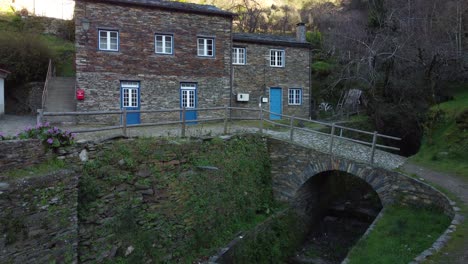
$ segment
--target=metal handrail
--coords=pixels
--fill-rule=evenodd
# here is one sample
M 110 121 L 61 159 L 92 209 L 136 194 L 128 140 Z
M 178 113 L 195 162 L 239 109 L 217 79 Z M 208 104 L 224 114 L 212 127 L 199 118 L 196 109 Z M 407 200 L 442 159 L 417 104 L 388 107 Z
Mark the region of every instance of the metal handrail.
M 38 110 L 38 123 L 40 123 L 44 116 L 52 116 L 105 115 L 121 115 L 122 124 L 118 126 L 112 126 L 72 131 L 78 133 L 101 131 L 115 129 L 122 129 L 123 136 L 127 136 L 127 128 L 168 125 L 171 124 L 181 124 L 181 135 L 185 137 L 186 124 L 219 121 L 224 121 L 224 130 L 227 134 L 227 124 L 229 120 L 261 120 L 260 132 L 263 133 L 263 122 L 269 123 L 278 126 L 285 127 L 290 129 L 290 140 L 294 142 L 294 131 L 296 130 L 330 137 L 329 150 L 329 155 L 334 156 L 333 150 L 335 139 L 343 140 L 371 147 L 371 153 L 369 162 L 373 165 L 376 148 L 380 148 L 399 151 L 399 148 L 377 144 L 378 137 L 393 140 L 401 140 L 401 138 L 377 133 L 377 131 L 372 132 L 341 126 L 334 123 L 327 123 L 315 120 L 312 120 L 276 113 L 260 108 L 226 107 L 214 107 L 189 109 L 185 108 L 149 110 L 126 110 L 125 108 L 120 110 L 104 111 L 72 112 L 43 112 L 42 109 Z M 174 121 L 169 121 L 150 123 L 135 124 L 129 125 L 126 118 L 128 113 L 162 113 L 164 112 L 176 112 L 181 113 L 182 120 Z M 224 110 L 224 117 L 218 117 L 190 120 L 186 120 L 186 111 L 219 111 Z M 295 120 L 317 124 L 331 128 L 331 133 L 326 133 L 311 129 L 294 126 Z M 366 135 L 372 135 L 372 142 L 345 137 L 341 134 L 343 130 L 347 130 Z M 260 113 L 259 118 L 245 117 L 231 117 L 230 110 L 252 111 Z M 289 125 L 276 122 L 264 118 L 264 113 L 268 113 L 286 118 L 290 120 Z M 338 135 L 334 132 L 338 129 L 342 131 Z
M 46 73 L 46 78 L 43 91 L 41 101 L 42 99 L 41 106 L 43 110 L 45 107 L 45 103 L 47 99 L 47 97 L 49 81 L 52 76 L 52 61 L 50 58 L 49 60 L 47 74 Z

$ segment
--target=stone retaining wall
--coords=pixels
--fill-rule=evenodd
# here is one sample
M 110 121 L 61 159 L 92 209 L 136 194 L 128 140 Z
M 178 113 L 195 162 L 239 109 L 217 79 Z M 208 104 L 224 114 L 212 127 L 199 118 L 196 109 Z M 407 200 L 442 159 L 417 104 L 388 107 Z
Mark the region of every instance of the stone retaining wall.
M 30 140 L 6 140 L 0 141 L 0 171 L 12 169 L 21 168 L 29 165 L 41 163 L 48 158 L 51 157 L 51 153 L 47 151 L 47 150 L 40 140 L 36 139 L 32 139 Z
M 78 185 L 78 176 L 72 171 L 63 170 L 50 175 L 38 176 L 34 175 L 26 178 L 8 180 L 0 178 L 0 263 L 76 263 L 77 257 L 78 231 L 77 206 Z

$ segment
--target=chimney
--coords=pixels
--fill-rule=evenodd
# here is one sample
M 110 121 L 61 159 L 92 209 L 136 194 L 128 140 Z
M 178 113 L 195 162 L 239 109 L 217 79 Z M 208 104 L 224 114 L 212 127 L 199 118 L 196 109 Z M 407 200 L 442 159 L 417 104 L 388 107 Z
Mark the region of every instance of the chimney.
M 296 25 L 296 40 L 299 42 L 305 43 L 306 41 L 306 28 L 305 23 L 301 22 Z

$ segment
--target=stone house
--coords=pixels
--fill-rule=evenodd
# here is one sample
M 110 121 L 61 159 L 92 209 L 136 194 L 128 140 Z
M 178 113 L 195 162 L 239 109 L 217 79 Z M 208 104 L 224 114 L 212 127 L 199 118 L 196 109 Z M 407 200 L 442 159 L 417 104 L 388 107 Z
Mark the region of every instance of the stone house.
M 185 107 L 189 110 L 203 107 L 238 106 L 256 107 L 263 100 L 263 108 L 281 111 L 285 114 L 293 114 L 308 118 L 310 81 L 309 70 L 310 49 L 305 40 L 305 28 L 302 24 L 298 27 L 303 30 L 301 40 L 287 37 L 235 34 L 231 31 L 234 14 L 211 6 L 165 1 L 135 0 L 77 0 L 75 5 L 76 43 L 76 88 L 85 91 L 85 99 L 77 102 L 77 111 L 114 110 L 125 108 L 131 110 L 170 109 Z M 128 123 L 148 122 L 156 119 L 155 114 L 147 113 L 133 113 L 128 116 Z M 204 111 L 187 111 L 187 119 L 204 118 L 210 117 L 212 113 Z M 180 118 L 180 113 L 158 114 L 159 118 Z M 116 122 L 120 119 L 105 117 L 96 117 L 96 121 Z M 274 108 L 270 108 L 270 101 L 276 104 Z
M 285 36 L 241 33 L 233 33 L 233 91 L 238 95 L 249 94 L 249 102 L 243 102 L 235 98 L 236 106 L 256 107 L 260 104 L 269 111 L 277 113 L 305 117 L 309 117 L 311 75 L 310 70 L 311 60 L 310 53 L 310 46 L 305 39 L 305 25 L 301 23 L 297 25 L 297 38 Z M 277 115 L 269 114 L 270 119 L 280 119 Z

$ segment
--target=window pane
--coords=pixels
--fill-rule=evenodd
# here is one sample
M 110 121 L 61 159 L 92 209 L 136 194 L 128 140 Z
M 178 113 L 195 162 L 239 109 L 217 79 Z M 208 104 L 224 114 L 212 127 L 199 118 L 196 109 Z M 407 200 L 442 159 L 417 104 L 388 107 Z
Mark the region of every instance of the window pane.
M 130 90 L 127 89 L 123 89 L 123 105 L 124 107 L 128 107 L 129 105 L 129 95 L 128 91 Z
M 107 49 L 107 43 L 105 39 L 103 41 L 101 38 L 100 42 L 99 49 L 103 50 Z
M 132 107 L 136 107 L 138 106 L 137 95 L 137 89 L 133 89 L 131 90 L 132 92 L 132 100 L 131 105 Z

